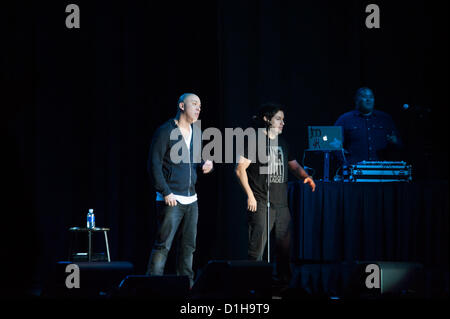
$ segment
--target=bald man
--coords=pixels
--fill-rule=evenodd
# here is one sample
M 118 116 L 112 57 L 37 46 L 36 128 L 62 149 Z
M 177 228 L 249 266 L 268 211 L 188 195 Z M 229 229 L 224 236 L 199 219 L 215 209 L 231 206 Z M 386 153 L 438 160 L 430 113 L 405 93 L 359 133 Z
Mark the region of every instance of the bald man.
M 402 144 L 397 129 L 390 115 L 374 108 L 375 100 L 373 92 L 369 87 L 360 87 L 355 94 L 355 109 L 340 116 L 334 125 L 343 127 L 344 137 L 344 147 L 347 153 L 346 157 L 347 163 L 354 164 L 364 160 L 375 161 L 386 160 L 389 152 L 401 150 Z
M 197 197 L 195 187 L 197 176 L 197 170 L 201 170 L 205 175 L 212 170 L 212 161 L 201 162 L 201 133 L 199 128 L 192 124 L 198 120 L 201 109 L 201 102 L 199 97 L 192 93 L 185 93 L 179 98 L 177 106 L 177 116 L 161 125 L 154 134 L 149 154 L 148 171 L 156 191 L 156 206 L 158 227 L 148 266 L 147 275 L 163 276 L 167 257 L 178 229 L 180 228 L 180 239 L 176 270 L 178 275 L 189 277 L 191 288 L 193 284 L 194 274 L 192 267 L 193 256 L 196 246 L 198 212 Z

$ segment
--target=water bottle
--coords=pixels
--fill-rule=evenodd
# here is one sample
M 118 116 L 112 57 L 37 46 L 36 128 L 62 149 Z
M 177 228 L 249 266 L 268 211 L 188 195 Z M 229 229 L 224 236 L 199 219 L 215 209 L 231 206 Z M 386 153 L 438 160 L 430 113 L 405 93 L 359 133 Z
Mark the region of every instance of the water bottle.
M 94 209 L 89 209 L 89 211 L 87 215 L 87 227 L 88 229 L 92 229 L 95 228 L 95 220 Z

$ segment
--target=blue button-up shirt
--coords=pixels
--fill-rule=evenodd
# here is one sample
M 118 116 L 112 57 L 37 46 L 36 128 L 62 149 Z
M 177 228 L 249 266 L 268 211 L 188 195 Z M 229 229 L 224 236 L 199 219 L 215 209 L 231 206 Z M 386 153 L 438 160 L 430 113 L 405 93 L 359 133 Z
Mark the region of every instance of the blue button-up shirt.
M 353 164 L 365 160 L 374 161 L 383 160 L 383 153 L 388 147 L 387 135 L 396 135 L 400 142 L 397 130 L 391 116 L 384 112 L 377 110 L 373 110 L 372 114 L 368 116 L 364 115 L 357 110 L 353 110 L 340 116 L 334 126 L 342 126 L 344 134 L 344 149 L 349 152 L 346 155 L 346 159 L 349 164 Z

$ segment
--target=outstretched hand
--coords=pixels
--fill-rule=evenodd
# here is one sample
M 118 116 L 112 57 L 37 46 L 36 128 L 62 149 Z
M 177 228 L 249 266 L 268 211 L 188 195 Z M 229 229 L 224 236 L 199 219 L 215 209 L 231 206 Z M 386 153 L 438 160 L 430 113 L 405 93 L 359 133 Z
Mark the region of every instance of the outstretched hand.
M 313 192 L 315 191 L 315 187 L 316 187 L 315 183 L 311 177 L 308 177 L 304 179 L 304 184 L 308 184 L 311 188 Z
M 397 136 L 393 133 L 392 135 L 386 135 L 386 138 L 388 142 L 394 144 L 398 144 L 398 140 Z
M 202 170 L 204 174 L 205 174 L 209 173 L 212 169 L 213 168 L 213 164 L 212 161 L 208 160 L 206 160 L 202 167 Z

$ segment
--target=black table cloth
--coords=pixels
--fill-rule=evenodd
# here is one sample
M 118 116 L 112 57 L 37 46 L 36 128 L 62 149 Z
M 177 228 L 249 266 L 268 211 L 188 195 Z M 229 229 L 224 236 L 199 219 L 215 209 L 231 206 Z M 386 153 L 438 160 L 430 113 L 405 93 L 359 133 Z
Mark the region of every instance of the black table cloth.
M 448 181 L 437 181 L 378 183 L 316 182 L 317 188 L 313 193 L 308 186 L 299 181 L 289 183 L 289 203 L 293 221 L 293 256 L 299 260 L 318 262 L 366 261 L 389 261 L 418 262 L 427 265 L 448 267 L 449 243 L 448 228 L 449 216 L 448 197 Z

